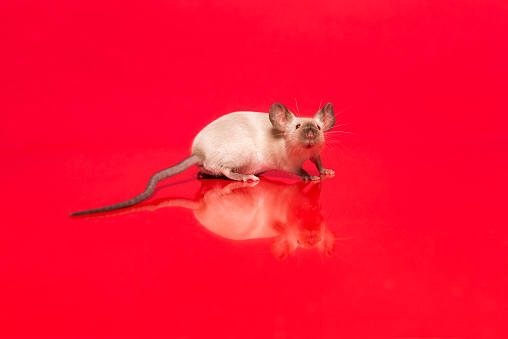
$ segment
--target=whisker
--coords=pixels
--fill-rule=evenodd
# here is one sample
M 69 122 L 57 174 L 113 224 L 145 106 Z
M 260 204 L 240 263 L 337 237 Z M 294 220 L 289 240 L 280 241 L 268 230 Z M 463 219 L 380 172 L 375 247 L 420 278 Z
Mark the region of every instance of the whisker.
M 354 123 L 352 122 L 348 122 L 350 123 L 345 123 L 337 125 L 338 124 L 334 125 L 334 128 L 343 126 L 348 125 L 350 125 Z M 327 133 L 333 131 L 333 129 L 325 132 L 323 133 Z
M 334 151 L 338 151 L 342 153 L 344 156 L 344 153 L 337 145 L 332 142 L 330 142 L 328 141 L 323 147 L 326 151 L 326 149 L 330 149 Z
M 295 96 L 295 101 L 297 112 L 297 116 L 300 117 L 300 116 L 297 100 Z
M 344 154 L 341 149 L 340 147 L 344 148 L 346 150 L 351 154 L 353 155 L 354 153 L 339 140 L 338 139 L 330 138 L 331 139 L 327 139 L 327 141 L 325 144 L 325 146 L 337 146 L 340 151 Z
M 325 265 L 325 263 L 321 252 L 318 250 L 318 253 L 321 259 L 321 261 L 324 267 Z
M 352 245 L 348 244 L 341 243 L 337 241 L 336 240 L 335 245 L 344 246 L 350 246 Z
M 351 155 L 354 155 L 354 153 L 351 149 L 344 145 L 341 141 L 337 140 L 334 141 L 336 142 L 342 147 L 348 151 Z
M 355 239 L 360 237 L 362 236 L 352 236 L 350 237 L 337 238 L 335 239 L 336 243 L 337 241 L 346 240 Z
M 332 134 L 333 133 L 342 133 L 349 134 L 360 135 L 360 134 L 352 132 L 344 131 L 331 131 Z M 329 133 L 330 133 L 330 132 L 326 132 Z
M 338 115 L 343 112 L 355 105 L 355 103 L 352 104 L 347 107 L 343 109 L 334 115 Z
M 334 252 L 334 256 L 336 256 L 341 259 L 353 265 L 355 265 L 353 262 L 345 258 Z
M 298 256 L 297 265 L 297 269 L 299 269 L 300 262 L 300 258 L 302 253 L 301 251 L 298 251 Z

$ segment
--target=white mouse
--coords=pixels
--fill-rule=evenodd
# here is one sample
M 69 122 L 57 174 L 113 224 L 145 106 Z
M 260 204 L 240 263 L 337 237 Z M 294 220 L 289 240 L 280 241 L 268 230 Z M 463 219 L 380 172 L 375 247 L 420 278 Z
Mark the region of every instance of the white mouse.
M 280 103 L 275 103 L 270 108 L 269 113 L 247 112 L 236 112 L 225 115 L 206 126 L 195 138 L 192 147 L 192 155 L 178 164 L 155 174 L 151 177 L 144 192 L 129 200 L 105 207 L 72 213 L 71 216 L 110 211 L 134 205 L 146 199 L 153 193 L 158 182 L 182 172 L 195 165 L 199 167 L 201 176 L 225 177 L 237 181 L 256 181 L 260 179 L 255 175 L 271 170 L 279 170 L 295 174 L 306 180 L 319 180 L 319 177 L 310 175 L 301 167 L 305 161 L 310 160 L 315 164 L 320 174 L 327 175 L 334 174 L 333 170 L 325 169 L 321 163 L 320 152 L 325 142 L 324 132 L 329 130 L 335 125 L 335 117 L 332 104 L 328 103 L 311 118 L 298 118 Z

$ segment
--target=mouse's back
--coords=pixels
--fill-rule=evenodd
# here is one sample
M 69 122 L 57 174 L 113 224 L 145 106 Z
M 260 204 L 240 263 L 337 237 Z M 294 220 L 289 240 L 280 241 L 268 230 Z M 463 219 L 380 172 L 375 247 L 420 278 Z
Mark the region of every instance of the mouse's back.
M 259 173 L 271 169 L 270 163 L 274 149 L 283 145 L 284 136 L 273 128 L 268 113 L 250 112 L 241 111 L 228 114 L 214 121 L 200 131 L 194 140 L 192 147 L 192 154 L 198 156 L 202 159 L 204 172 L 211 174 L 220 174 L 220 167 L 227 166 L 243 173 Z

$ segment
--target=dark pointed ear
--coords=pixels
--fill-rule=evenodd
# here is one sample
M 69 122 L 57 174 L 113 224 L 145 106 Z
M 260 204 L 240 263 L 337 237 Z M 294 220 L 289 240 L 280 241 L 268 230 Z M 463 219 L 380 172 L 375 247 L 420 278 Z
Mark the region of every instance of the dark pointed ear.
M 319 121 L 323 124 L 323 131 L 327 131 L 329 130 L 334 126 L 335 122 L 335 117 L 332 103 L 327 103 L 322 109 L 318 111 L 314 117 L 314 119 L 315 119 Z
M 279 103 L 274 103 L 270 108 L 269 114 L 269 118 L 274 128 L 281 131 L 284 131 L 287 125 L 295 118 L 293 114 L 288 110 L 287 110 L 285 106 Z

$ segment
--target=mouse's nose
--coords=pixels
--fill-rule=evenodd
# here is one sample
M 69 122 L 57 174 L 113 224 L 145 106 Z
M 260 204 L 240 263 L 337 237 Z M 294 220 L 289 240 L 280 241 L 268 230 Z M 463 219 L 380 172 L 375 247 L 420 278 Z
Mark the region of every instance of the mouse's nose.
M 310 130 L 307 134 L 307 138 L 309 139 L 313 139 L 314 137 L 314 133 L 311 131 Z

